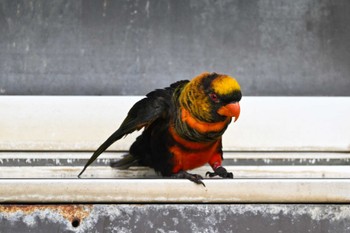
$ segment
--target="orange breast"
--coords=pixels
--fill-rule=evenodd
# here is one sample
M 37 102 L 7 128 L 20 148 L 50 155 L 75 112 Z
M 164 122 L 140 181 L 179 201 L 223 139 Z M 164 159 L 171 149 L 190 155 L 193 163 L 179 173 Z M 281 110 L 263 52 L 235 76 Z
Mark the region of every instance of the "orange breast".
M 173 155 L 173 161 L 172 161 L 174 165 L 172 173 L 176 173 L 182 170 L 190 170 L 202 166 L 210 161 L 213 156 L 218 154 L 218 148 L 220 144 L 220 140 L 212 142 L 194 142 L 186 140 L 180 137 L 171 126 L 169 130 L 175 142 L 175 145 L 169 148 L 170 151 Z

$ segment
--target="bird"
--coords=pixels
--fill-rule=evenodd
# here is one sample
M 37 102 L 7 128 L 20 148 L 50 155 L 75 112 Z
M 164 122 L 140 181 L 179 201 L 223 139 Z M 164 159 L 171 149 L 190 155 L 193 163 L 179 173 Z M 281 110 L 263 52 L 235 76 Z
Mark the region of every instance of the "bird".
M 233 173 L 226 170 L 222 165 L 223 158 L 222 143 L 222 136 L 234 117 L 234 123 L 240 116 L 240 101 L 242 97 L 240 85 L 236 79 L 228 75 L 211 72 L 204 72 L 190 80 L 184 80 L 178 81 L 165 88 L 152 91 L 132 106 L 123 122 L 117 130 L 95 151 L 78 176 L 79 178 L 90 164 L 111 145 L 123 137 L 135 131 L 143 129 L 142 133 L 136 139 L 130 147 L 129 151 L 123 158 L 110 164 L 113 168 L 126 169 L 131 166 L 138 165 L 146 166 L 154 169 L 156 173 L 160 174 L 164 177 L 183 179 L 187 179 L 197 184 L 205 186 L 202 175 L 189 173 L 187 171 L 209 164 L 214 171 L 207 171 L 206 176 L 233 179 Z

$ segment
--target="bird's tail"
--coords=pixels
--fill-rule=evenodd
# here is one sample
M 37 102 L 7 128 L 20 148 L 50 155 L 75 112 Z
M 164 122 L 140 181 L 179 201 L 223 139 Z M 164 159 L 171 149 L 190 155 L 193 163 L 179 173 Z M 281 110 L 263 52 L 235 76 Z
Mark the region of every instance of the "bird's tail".
M 78 178 L 80 178 L 80 177 L 89 165 L 94 162 L 101 153 L 102 153 L 111 145 L 116 141 L 120 139 L 122 136 L 119 131 L 118 129 L 117 131 L 112 134 L 99 148 L 95 151 L 86 164 L 81 172 L 79 173 Z
M 123 158 L 115 162 L 113 162 L 109 165 L 112 167 L 115 168 L 122 170 L 127 169 L 132 166 L 138 165 L 139 163 L 138 161 L 134 156 L 130 154 L 126 154 Z

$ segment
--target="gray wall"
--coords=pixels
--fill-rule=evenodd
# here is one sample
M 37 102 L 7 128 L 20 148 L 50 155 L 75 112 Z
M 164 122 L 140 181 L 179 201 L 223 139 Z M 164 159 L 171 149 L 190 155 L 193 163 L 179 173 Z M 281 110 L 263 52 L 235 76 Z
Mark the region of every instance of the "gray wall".
M 61 0 L 0 0 L 0 94 L 70 95 L 142 95 L 155 88 L 166 86 L 170 83 L 180 79 L 188 79 L 204 71 L 213 71 L 230 74 L 237 77 L 243 89 L 244 95 L 350 95 L 350 1 L 346 0 L 241 0 L 212 1 L 194 0 L 131 1 Z

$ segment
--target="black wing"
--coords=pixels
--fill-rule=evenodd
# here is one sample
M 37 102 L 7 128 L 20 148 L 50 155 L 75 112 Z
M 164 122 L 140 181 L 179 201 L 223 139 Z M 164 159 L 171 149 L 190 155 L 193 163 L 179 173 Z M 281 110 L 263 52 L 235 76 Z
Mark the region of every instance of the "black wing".
M 111 145 L 115 142 L 128 134 L 129 134 L 144 127 L 147 127 L 158 118 L 165 118 L 173 112 L 173 107 L 172 100 L 173 92 L 179 87 L 181 87 L 188 82 L 187 80 L 185 81 L 180 81 L 173 84 L 168 88 L 164 89 L 159 89 L 149 93 L 147 97 L 137 102 L 129 111 L 127 116 L 118 129 L 96 150 L 86 164 L 83 169 L 78 176 L 79 178 L 90 164 L 94 162 L 99 155 L 103 152 Z

